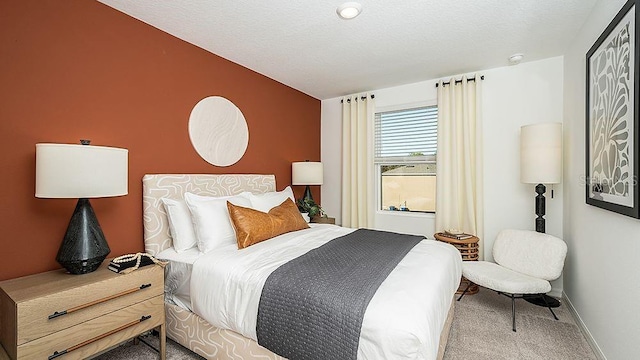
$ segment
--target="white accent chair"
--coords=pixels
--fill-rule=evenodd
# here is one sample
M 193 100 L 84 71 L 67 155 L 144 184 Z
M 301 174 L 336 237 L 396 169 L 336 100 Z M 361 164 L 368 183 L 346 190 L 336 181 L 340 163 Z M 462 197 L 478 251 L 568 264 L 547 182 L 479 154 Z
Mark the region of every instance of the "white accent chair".
M 512 330 L 516 332 L 515 317 L 515 298 L 521 298 L 525 295 L 539 295 L 547 303 L 543 295 L 551 290 L 550 281 L 556 279 L 561 275 L 567 251 L 567 245 L 562 240 L 554 236 L 533 231 L 517 230 L 503 230 L 498 235 L 493 246 L 493 255 L 495 263 L 484 261 L 463 261 L 462 272 L 463 276 L 471 282 L 486 288 L 493 290 L 512 299 Z M 463 297 L 471 284 L 470 283 L 458 299 L 458 302 Z M 548 303 L 547 306 L 556 320 L 559 320 Z

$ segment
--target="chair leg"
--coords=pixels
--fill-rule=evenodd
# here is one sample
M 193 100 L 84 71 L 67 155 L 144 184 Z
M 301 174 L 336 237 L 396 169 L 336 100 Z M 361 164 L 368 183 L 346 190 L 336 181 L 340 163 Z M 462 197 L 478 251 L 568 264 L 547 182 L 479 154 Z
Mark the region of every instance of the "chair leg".
M 511 294 L 512 306 L 512 328 L 513 332 L 516 332 L 516 328 L 515 311 L 515 298 L 513 294 Z
M 545 304 L 551 312 L 555 320 L 559 320 L 558 318 L 548 303 L 544 295 L 545 294 L 539 294 L 539 295 L 543 300 Z
M 458 301 L 462 300 L 461 299 L 466 293 L 473 283 L 469 281 L 469 284 L 468 285 L 462 293 L 457 300 Z

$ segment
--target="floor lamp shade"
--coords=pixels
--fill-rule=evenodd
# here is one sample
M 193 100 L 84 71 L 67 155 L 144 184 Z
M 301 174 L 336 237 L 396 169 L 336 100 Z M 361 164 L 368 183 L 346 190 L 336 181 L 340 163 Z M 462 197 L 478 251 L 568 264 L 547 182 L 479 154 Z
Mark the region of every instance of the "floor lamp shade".
M 539 124 L 526 125 L 521 128 L 521 139 L 520 143 L 521 147 L 521 182 L 533 184 L 553 184 L 560 183 L 562 179 L 562 125 L 559 123 L 541 123 Z
M 110 252 L 109 247 L 88 198 L 123 196 L 128 193 L 128 150 L 112 147 L 90 146 L 86 140 L 86 145 L 58 144 L 36 144 L 36 183 L 35 196 L 39 198 L 78 198 L 78 202 L 69 224 L 56 258 L 59 263 L 72 274 L 84 274 L 96 270 Z
M 309 185 L 323 185 L 323 164 L 320 162 L 314 162 L 306 161 L 304 162 L 296 162 L 292 163 L 292 185 L 306 185 L 304 199 L 312 199 Z

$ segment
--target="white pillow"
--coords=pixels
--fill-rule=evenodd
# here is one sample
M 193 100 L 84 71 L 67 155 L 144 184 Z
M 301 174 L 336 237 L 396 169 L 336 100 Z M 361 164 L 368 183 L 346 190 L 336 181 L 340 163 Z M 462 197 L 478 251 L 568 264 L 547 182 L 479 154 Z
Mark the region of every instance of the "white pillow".
M 256 210 L 261 211 L 266 213 L 273 208 L 281 204 L 285 201 L 287 197 L 291 199 L 294 203 L 296 203 L 292 189 L 288 185 L 285 189 L 279 192 L 270 192 L 261 194 L 243 193 L 247 195 L 251 202 L 251 207 Z
M 161 201 L 163 202 L 167 215 L 174 248 L 176 252 L 182 252 L 198 245 L 192 222 L 190 211 L 185 202 L 166 198 L 162 198 Z
M 220 246 L 230 244 L 236 244 L 236 237 L 234 229 L 230 219 L 226 203 L 228 201 L 236 205 L 247 207 L 251 207 L 251 203 L 249 199 L 242 195 L 219 197 L 201 196 L 190 193 L 185 193 L 185 201 L 191 212 L 191 216 L 194 230 L 197 240 L 197 246 L 201 252 L 206 253 Z

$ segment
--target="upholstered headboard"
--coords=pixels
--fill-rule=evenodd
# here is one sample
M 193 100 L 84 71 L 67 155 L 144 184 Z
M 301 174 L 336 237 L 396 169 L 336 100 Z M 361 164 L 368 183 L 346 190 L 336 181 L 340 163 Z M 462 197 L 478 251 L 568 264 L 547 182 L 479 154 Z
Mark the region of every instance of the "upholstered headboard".
M 226 175 L 194 174 L 148 174 L 143 177 L 143 212 L 145 252 L 154 255 L 172 246 L 172 240 L 169 228 L 167 216 L 161 198 L 168 198 L 178 200 L 184 199 L 184 193 L 189 192 L 201 195 L 216 196 L 222 196 L 238 194 L 244 191 L 249 191 L 255 193 L 262 193 L 275 191 L 275 175 L 260 175 L 230 174 Z

